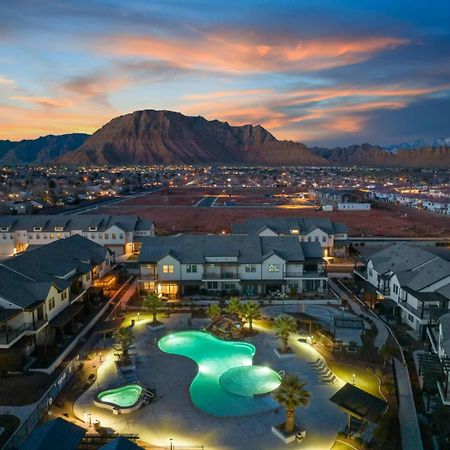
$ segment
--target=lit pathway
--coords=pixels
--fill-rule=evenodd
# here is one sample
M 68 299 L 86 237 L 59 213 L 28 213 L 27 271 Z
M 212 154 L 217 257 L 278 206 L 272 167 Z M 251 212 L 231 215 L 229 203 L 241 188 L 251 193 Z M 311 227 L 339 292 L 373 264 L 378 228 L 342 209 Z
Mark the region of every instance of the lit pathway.
M 367 318 L 370 318 L 374 323 L 377 329 L 377 335 L 375 339 L 375 347 L 379 349 L 386 343 L 389 337 L 389 332 L 385 325 L 383 321 L 364 307 L 355 299 L 353 295 L 344 289 L 340 283 L 336 283 L 334 280 L 330 279 L 329 281 L 329 285 L 337 294 L 341 299 L 348 301 L 349 304 L 354 313 L 358 315 L 362 315 Z

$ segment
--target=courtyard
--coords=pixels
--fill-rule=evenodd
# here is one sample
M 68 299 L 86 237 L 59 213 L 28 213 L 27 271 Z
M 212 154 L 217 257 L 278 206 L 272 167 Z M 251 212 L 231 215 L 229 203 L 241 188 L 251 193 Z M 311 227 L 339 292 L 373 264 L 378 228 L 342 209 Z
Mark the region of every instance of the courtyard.
M 132 413 L 115 415 L 110 411 L 94 405 L 94 399 L 98 391 L 125 384 L 116 369 L 114 351 L 109 351 L 98 370 L 96 383 L 83 393 L 74 404 L 74 414 L 81 420 L 99 421 L 101 427 L 125 434 L 131 429 L 140 436 L 140 440 L 160 447 L 185 446 L 193 448 L 203 446 L 209 449 L 282 449 L 287 446 L 271 432 L 271 427 L 284 421 L 285 417 L 284 409 L 275 403 L 269 411 L 238 417 L 220 417 L 206 413 L 196 407 L 191 399 L 189 388 L 198 371 L 197 363 L 187 358 L 162 352 L 158 346 L 159 339 L 168 334 L 189 328 L 189 322 L 194 330 L 201 328 L 203 319 L 195 319 L 191 323 L 189 314 L 177 314 L 163 320 L 166 328 L 151 332 L 148 327 L 149 320 L 143 318 L 135 323 L 133 330 L 136 340 L 131 352 L 139 357 L 135 372 L 140 383 L 156 394 L 156 400 Z M 295 354 L 288 358 L 278 358 L 273 350 L 280 345 L 272 331 L 256 325 L 259 332 L 244 341 L 254 345 L 256 350 L 252 364 L 271 368 L 277 372 L 282 371 L 295 374 L 307 382 L 307 389 L 312 396 L 308 407 L 298 409 L 296 421 L 307 433 L 300 445 L 305 449 L 331 448 L 335 441 L 337 433 L 345 428 L 348 416 L 329 400 L 345 383 L 340 380 L 334 383 L 323 383 L 311 364 L 318 358 L 318 354 L 310 345 L 298 342 L 298 335 L 292 334 L 289 343 Z

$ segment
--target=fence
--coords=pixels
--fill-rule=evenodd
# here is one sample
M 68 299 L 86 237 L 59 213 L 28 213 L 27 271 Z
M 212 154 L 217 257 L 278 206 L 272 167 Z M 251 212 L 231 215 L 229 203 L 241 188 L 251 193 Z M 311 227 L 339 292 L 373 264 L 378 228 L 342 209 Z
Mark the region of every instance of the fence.
M 98 343 L 100 339 L 99 333 L 94 333 L 83 346 L 78 353 L 67 365 L 63 371 L 38 402 L 34 409 L 27 418 L 17 429 L 2 449 L 9 450 L 18 450 L 23 443 L 42 418 L 48 411 L 52 403 L 68 382 L 73 377 L 74 373 L 81 363 L 86 358 L 88 354 Z

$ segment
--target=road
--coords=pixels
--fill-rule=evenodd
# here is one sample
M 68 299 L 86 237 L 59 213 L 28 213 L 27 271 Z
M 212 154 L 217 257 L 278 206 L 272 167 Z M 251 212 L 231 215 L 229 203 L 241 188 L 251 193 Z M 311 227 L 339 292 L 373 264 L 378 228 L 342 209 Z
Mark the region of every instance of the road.
M 194 206 L 197 207 L 212 207 L 215 202 L 217 199 L 217 197 L 215 196 L 205 196 Z

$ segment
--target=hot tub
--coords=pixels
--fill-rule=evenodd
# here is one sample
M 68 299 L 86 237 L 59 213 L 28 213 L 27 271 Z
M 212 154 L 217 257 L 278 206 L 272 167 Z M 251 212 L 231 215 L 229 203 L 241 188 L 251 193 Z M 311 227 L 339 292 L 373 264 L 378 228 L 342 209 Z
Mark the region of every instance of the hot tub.
M 97 394 L 94 400 L 94 404 L 99 407 L 112 410 L 117 413 L 129 413 L 138 409 L 141 405 L 144 399 L 144 389 L 138 384 L 129 384 L 120 387 L 101 391 Z

